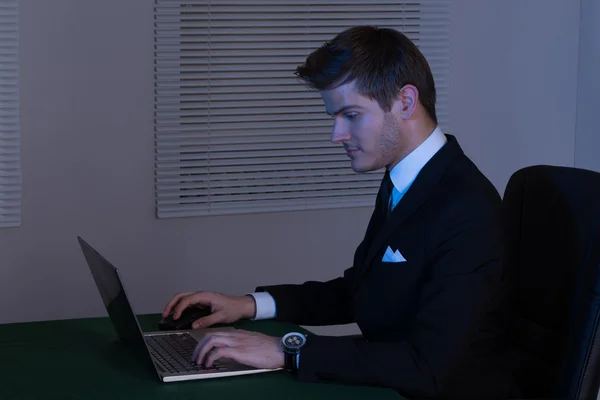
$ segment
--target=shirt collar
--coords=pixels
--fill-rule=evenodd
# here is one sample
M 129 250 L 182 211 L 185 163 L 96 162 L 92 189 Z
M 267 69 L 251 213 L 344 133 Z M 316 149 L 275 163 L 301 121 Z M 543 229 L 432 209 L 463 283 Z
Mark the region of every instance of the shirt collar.
M 390 172 L 390 177 L 394 185 L 395 189 L 401 193 L 405 192 L 415 179 L 420 171 L 425 165 L 444 145 L 447 141 L 446 137 L 438 126 L 434 130 L 427 139 L 398 163 Z

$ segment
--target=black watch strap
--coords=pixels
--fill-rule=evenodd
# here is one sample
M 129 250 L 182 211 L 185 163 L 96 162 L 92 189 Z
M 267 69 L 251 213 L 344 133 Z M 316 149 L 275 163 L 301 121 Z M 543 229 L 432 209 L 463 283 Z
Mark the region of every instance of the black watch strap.
M 297 371 L 297 357 L 298 353 L 294 353 L 284 352 L 284 367 L 286 370 L 294 372 Z

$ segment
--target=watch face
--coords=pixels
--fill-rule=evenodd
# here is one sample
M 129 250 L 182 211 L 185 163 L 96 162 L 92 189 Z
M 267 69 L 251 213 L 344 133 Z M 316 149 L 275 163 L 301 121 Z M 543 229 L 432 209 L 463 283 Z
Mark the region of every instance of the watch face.
M 305 337 L 302 335 L 298 333 L 290 333 L 286 335 L 285 335 L 283 339 L 283 342 L 285 346 L 291 349 L 298 349 L 304 345 L 306 341 Z

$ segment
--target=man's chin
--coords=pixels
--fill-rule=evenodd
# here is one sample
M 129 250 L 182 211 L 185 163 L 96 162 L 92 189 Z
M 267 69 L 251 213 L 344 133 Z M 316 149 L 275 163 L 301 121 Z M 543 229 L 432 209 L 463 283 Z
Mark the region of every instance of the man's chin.
M 352 160 L 351 165 L 352 170 L 357 173 L 365 173 L 370 171 L 373 169 L 366 165 L 357 162 L 357 160 Z

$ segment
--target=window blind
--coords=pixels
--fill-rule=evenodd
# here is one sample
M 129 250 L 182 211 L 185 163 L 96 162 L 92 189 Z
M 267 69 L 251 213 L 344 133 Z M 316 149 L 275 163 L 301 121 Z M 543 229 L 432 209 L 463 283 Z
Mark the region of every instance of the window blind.
M 294 75 L 295 68 L 304 62 L 308 54 L 346 28 L 366 24 L 399 29 L 418 45 L 432 67 L 438 93 L 437 112 L 442 129 L 447 116 L 449 58 L 448 44 L 448 1 L 430 0 L 421 2 L 334 0 L 239 1 L 221 0 L 155 0 L 155 173 L 157 214 L 159 218 L 254 212 L 315 209 L 335 207 L 373 206 L 382 175 L 380 171 L 358 174 L 351 170 L 350 162 L 341 146 L 329 143 L 333 120 L 327 115 L 319 94 L 306 88 Z
M 0 3 L 0 227 L 20 226 L 21 222 L 21 183 L 20 150 L 19 97 L 18 83 L 19 79 L 18 58 L 18 0 L 5 0 Z

